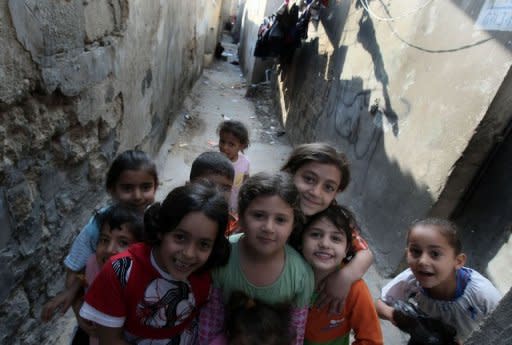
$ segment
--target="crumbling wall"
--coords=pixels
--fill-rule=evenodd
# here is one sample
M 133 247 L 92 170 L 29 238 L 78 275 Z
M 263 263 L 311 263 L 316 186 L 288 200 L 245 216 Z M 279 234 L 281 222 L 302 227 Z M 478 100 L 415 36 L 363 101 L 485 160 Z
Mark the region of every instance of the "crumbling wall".
M 510 321 L 512 317 L 512 290 L 510 290 L 503 298 L 493 314 L 491 315 L 481 324 L 480 329 L 476 330 L 466 342 L 467 345 L 474 345 L 486 343 L 496 345 L 506 345 L 512 343 L 512 325 Z
M 63 287 L 63 260 L 71 242 L 98 204 L 105 201 L 104 177 L 108 165 L 119 151 L 137 146 L 152 154 L 156 152 L 180 103 L 202 71 L 204 48 L 208 28 L 217 26 L 208 14 L 211 6 L 202 6 L 198 2 L 113 0 L 0 0 L 0 150 L 0 219 L 2 226 L 0 237 L 0 344 L 54 344 L 61 330 L 61 324 L 42 325 L 38 318 L 43 303 Z
M 391 2 L 369 1 L 330 1 L 329 7 L 321 10 L 319 21 L 310 23 L 308 38 L 296 52 L 291 64 L 279 65 L 277 100 L 287 133 L 294 143 L 325 141 L 332 143 L 347 154 L 351 163 L 352 180 L 347 191 L 340 196 L 339 202 L 349 205 L 356 213 L 376 255 L 375 261 L 381 272 L 391 274 L 399 270 L 404 251 L 406 227 L 413 219 L 427 216 L 433 209 L 437 215 L 449 216 L 468 187 L 489 151 L 499 138 L 512 116 L 506 108 L 511 101 L 510 93 L 497 93 L 501 86 L 507 90 L 511 85 L 506 77 L 512 62 L 510 42 L 512 34 L 506 31 L 486 31 L 474 25 L 485 1 L 435 1 L 419 3 L 400 0 Z M 372 15 L 362 7 L 368 2 Z M 471 150 L 472 156 L 464 156 Z

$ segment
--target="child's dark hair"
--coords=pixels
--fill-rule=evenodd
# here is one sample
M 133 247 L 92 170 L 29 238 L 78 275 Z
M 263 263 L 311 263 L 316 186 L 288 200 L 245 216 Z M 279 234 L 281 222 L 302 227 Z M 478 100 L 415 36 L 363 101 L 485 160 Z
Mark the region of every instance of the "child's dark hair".
M 354 255 L 352 244 L 352 229 L 358 228 L 355 217 L 351 211 L 344 206 L 333 204 L 326 209 L 314 215 L 309 219 L 302 232 L 291 236 L 289 242 L 298 252 L 301 252 L 303 236 L 310 226 L 319 220 L 325 219 L 332 223 L 336 228 L 345 234 L 347 245 L 347 254 L 343 261 L 348 262 Z
M 287 303 L 273 304 L 268 304 L 256 299 L 252 299 L 244 293 L 240 291 L 234 291 L 230 296 L 227 308 L 226 323 L 226 333 L 228 340 L 228 344 L 235 344 L 237 339 L 240 341 L 240 337 L 244 339 L 244 344 L 249 345 L 289 345 L 293 343 L 295 338 L 291 325 L 291 305 Z
M 144 226 L 143 217 L 136 210 L 127 207 L 120 204 L 114 204 L 107 209 L 103 212 L 97 213 L 96 218 L 97 222 L 101 225 L 100 228 L 106 223 L 109 225 L 111 231 L 115 229 L 120 229 L 123 224 L 127 225 L 127 227 L 130 232 L 134 237 L 136 241 L 142 241 L 144 233 Z
M 246 127 L 242 122 L 234 120 L 227 120 L 220 123 L 218 127 L 217 131 L 219 135 L 224 132 L 227 132 L 232 134 L 239 140 L 243 147 L 242 152 L 250 145 L 249 138 L 249 133 Z
M 350 181 L 350 173 L 348 161 L 346 157 L 343 153 L 339 152 L 332 146 L 326 143 L 309 143 L 297 146 L 290 155 L 287 162 L 283 166 L 281 170 L 289 173 L 293 175 L 304 165 L 313 162 L 325 164 L 331 164 L 337 167 L 341 174 L 340 184 L 337 190 L 340 192 L 346 189 Z
M 208 175 L 218 175 L 223 176 L 229 179 L 229 180 L 233 180 L 234 176 L 234 170 L 233 165 L 229 159 L 223 154 L 219 152 L 208 151 L 200 154 L 193 162 L 191 168 L 189 180 L 193 181 L 198 178 Z
M 409 237 L 411 232 L 414 227 L 419 226 L 427 226 L 436 227 L 439 231 L 447 240 L 450 246 L 455 250 L 456 256 L 462 252 L 462 248 L 461 241 L 458 235 L 458 229 L 455 223 L 445 219 L 432 217 L 427 219 L 416 220 L 411 223 L 408 229 L 407 238 L 407 243 L 409 243 Z
M 228 205 L 223 194 L 211 183 L 207 181 L 200 180 L 198 182 L 175 188 L 170 192 L 162 203 L 156 203 L 146 210 L 144 217 L 145 231 L 145 242 L 149 244 L 158 246 L 161 241 L 159 237 L 175 230 L 178 225 L 187 214 L 193 212 L 201 212 L 209 218 L 217 223 L 218 229 L 215 239 L 212 251 L 206 263 L 201 267 L 199 271 L 206 271 L 216 267 L 226 265 L 230 252 L 230 246 L 228 241 L 224 236 L 224 232 L 226 228 L 228 220 Z
M 107 191 L 113 189 L 123 171 L 130 170 L 143 170 L 152 175 L 154 179 L 155 187 L 158 185 L 158 177 L 156 165 L 144 151 L 136 150 L 127 150 L 117 156 L 112 163 L 107 173 L 106 182 Z
M 240 217 L 242 218 L 246 210 L 252 201 L 259 197 L 274 196 L 278 196 L 292 208 L 294 212 L 294 229 L 300 227 L 304 221 L 304 217 L 300 208 L 299 193 L 293 181 L 292 177 L 288 173 L 282 172 L 271 174 L 264 172 L 260 172 L 248 178 L 243 184 L 239 192 L 238 199 L 238 209 Z

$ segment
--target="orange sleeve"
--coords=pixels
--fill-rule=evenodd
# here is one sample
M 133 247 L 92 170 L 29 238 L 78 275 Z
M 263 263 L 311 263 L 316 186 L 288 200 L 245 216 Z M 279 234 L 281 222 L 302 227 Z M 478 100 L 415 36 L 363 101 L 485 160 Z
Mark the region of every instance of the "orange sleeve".
M 361 250 L 365 250 L 369 249 L 367 242 L 362 238 L 359 232 L 359 231 L 354 228 L 352 230 L 352 247 L 354 252 L 357 252 Z
M 225 236 L 228 237 L 233 234 L 238 232 L 239 228 L 238 220 L 237 219 L 234 215 L 230 213 L 229 215 L 227 227 L 225 231 Z
M 360 279 L 353 284 L 347 298 L 345 306 L 344 313 L 349 320 L 350 328 L 354 330 L 355 336 L 355 340 L 351 345 L 383 345 L 383 338 L 379 319 L 374 304 L 373 299 L 365 282 Z

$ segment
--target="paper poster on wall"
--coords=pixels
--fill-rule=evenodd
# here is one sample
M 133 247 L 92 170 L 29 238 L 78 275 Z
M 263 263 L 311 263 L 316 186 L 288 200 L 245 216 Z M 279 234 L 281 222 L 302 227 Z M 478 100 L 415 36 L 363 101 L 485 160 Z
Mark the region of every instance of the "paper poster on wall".
M 486 0 L 486 1 L 481 10 L 475 25 L 484 30 L 508 31 L 512 31 L 512 0 Z

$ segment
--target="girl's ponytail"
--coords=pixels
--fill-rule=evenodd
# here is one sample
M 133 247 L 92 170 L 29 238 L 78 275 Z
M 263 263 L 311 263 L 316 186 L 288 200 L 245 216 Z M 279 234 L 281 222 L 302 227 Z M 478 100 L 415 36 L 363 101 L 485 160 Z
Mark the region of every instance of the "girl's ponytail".
M 160 215 L 161 207 L 161 203 L 157 202 L 147 208 L 144 214 L 144 241 L 149 244 L 155 244 L 159 242 L 158 235 L 161 231 Z

